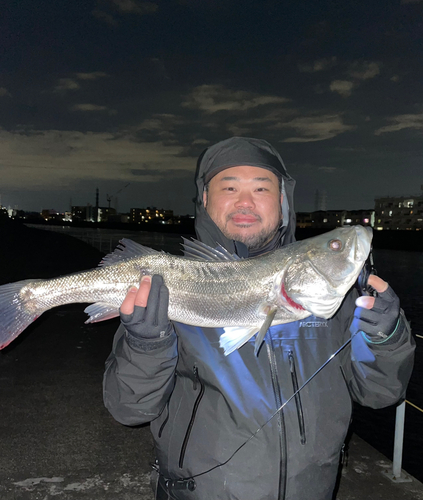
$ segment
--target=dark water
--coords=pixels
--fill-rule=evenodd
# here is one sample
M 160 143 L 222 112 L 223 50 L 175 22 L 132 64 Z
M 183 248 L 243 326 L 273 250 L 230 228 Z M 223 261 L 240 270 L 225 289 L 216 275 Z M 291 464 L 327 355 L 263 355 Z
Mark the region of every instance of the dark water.
M 406 399 L 423 410 L 423 393 L 421 389 L 423 378 L 423 339 L 415 336 L 423 336 L 423 253 L 389 250 L 374 250 L 374 259 L 378 274 L 390 284 L 400 298 L 401 304 L 411 325 L 413 334 L 417 344 L 414 369 L 407 392 Z M 367 409 L 356 405 L 354 415 L 353 428 L 355 432 L 392 460 L 395 418 L 395 407 L 378 410 Z M 418 479 L 423 482 L 423 470 L 421 463 L 423 456 L 423 413 L 406 403 L 406 409 L 403 460 L 403 469 Z

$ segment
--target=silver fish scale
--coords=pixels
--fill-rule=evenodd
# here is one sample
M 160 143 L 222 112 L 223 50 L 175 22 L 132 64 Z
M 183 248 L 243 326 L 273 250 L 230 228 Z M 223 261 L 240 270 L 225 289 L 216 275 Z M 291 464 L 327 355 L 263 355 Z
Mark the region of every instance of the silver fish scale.
M 38 315 L 50 308 L 69 303 L 88 303 L 99 302 L 119 308 L 130 286 L 139 284 L 140 275 L 161 274 L 169 290 L 169 319 L 199 326 L 237 326 L 257 324 L 265 317 L 258 310 L 258 306 L 268 294 L 273 276 L 265 277 L 259 272 L 262 268 L 255 259 L 251 259 L 229 262 L 201 262 L 165 254 L 156 254 L 126 260 L 119 263 L 98 268 L 88 271 L 57 278 L 32 282 L 21 289 L 20 295 L 29 310 Z M 269 265 L 264 262 L 264 257 L 260 261 L 269 272 Z
M 281 276 L 287 274 L 284 283 L 288 295 L 307 308 L 309 304 L 314 304 L 313 314 L 323 311 L 335 312 L 323 306 L 328 303 L 340 304 L 339 293 L 343 296 L 355 281 L 369 251 L 371 238 L 364 229 L 340 228 L 327 234 L 292 244 L 256 258 L 232 261 L 201 261 L 160 253 L 153 253 L 111 262 L 93 270 L 48 280 L 42 280 L 26 283 L 18 294 L 23 308 L 37 315 L 55 306 L 77 302 L 101 304 L 110 309 L 118 310 L 130 286 L 139 284 L 140 275 L 161 274 L 169 290 L 169 318 L 183 323 L 205 327 L 246 326 L 253 327 L 261 325 L 270 306 L 279 306 L 273 323 L 284 323 L 307 317 L 312 312 L 291 307 L 281 299 Z M 335 237 L 343 240 L 343 251 L 332 252 L 328 250 L 328 241 Z
M 231 260 L 230 254 L 220 255 L 203 244 L 189 243 L 190 257 L 184 258 L 157 252 L 124 239 L 114 252 L 106 257 L 99 268 L 49 280 L 26 280 L 0 286 L 0 349 L 4 348 L 45 310 L 68 303 L 95 303 L 87 311 L 90 315 L 90 321 L 99 321 L 116 316 L 129 287 L 138 284 L 141 275 L 161 274 L 169 290 L 169 319 L 201 327 L 226 328 L 219 342 L 226 355 L 243 344 L 263 326 L 267 327 L 272 317 L 272 324 L 288 323 L 313 315 L 326 319 L 333 316 L 350 288 L 356 280 L 369 254 L 372 234 L 360 225 L 347 228 L 339 228 L 325 234 L 286 246 L 259 257 L 242 260 Z M 208 261 L 195 260 L 198 254 L 207 255 Z
M 174 320 L 198 326 L 209 327 L 239 326 L 257 324 L 263 321 L 263 315 L 259 313 L 259 305 L 269 293 L 269 279 L 260 274 L 260 269 L 257 261 L 249 260 L 229 262 L 199 262 L 170 256 L 171 266 L 173 272 L 169 273 L 169 260 L 165 261 L 160 271 L 170 292 L 169 317 Z

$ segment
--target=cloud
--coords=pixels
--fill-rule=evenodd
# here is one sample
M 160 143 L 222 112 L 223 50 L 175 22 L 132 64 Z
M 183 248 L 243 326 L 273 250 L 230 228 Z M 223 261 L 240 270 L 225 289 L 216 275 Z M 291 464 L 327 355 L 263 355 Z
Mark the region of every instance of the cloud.
M 140 15 L 155 13 L 158 9 L 158 4 L 151 2 L 146 2 L 135 0 L 111 0 L 112 4 L 121 12 L 126 13 L 132 13 Z
M 382 65 L 380 62 L 356 61 L 350 64 L 346 72 L 349 78 L 348 80 L 335 80 L 331 82 L 329 87 L 332 92 L 336 92 L 343 97 L 351 97 L 353 89 L 354 89 L 361 85 L 363 81 L 374 78 L 381 73 L 380 72 Z
M 58 84 L 54 89 L 55 92 L 61 92 L 71 90 L 76 90 L 80 89 L 80 85 L 75 79 L 69 78 L 60 78 Z
M 99 20 L 102 21 L 111 26 L 116 26 L 120 23 L 118 21 L 114 19 L 112 15 L 98 9 L 94 9 L 91 14 Z
M 202 85 L 195 88 L 182 104 L 182 106 L 193 109 L 197 109 L 206 113 L 211 114 L 221 111 L 237 111 L 235 112 L 250 110 L 259 106 L 284 104 L 290 101 L 288 99 L 277 96 L 261 95 L 246 91 L 238 90 L 235 91 L 227 88 L 222 85 Z
M 6 97 L 4 96 L 11 97 L 11 95 L 6 88 L 2 87 L 0 87 L 0 97 Z
M 92 11 L 92 15 L 101 21 L 105 22 L 111 26 L 115 26 L 119 25 L 119 21 L 112 15 L 116 12 L 120 14 L 127 14 L 146 15 L 155 13 L 159 7 L 156 3 L 147 1 L 133 0 L 98 0 L 97 5 L 99 6 Z M 107 10 L 111 10 L 112 12 L 107 12 Z
M 77 78 L 81 80 L 95 80 L 99 78 L 107 77 L 108 76 L 107 73 L 102 72 L 98 71 L 94 71 L 96 72 L 82 73 L 76 73 Z
M 195 160 L 180 156 L 184 148 L 178 145 L 166 145 L 162 141 L 150 142 L 136 142 L 129 136 L 117 137 L 109 133 L 100 133 L 50 130 L 42 131 L 31 131 L 25 134 L 0 130 L 0 149 L 2 153 L 2 189 L 23 191 L 36 189 L 49 190 L 71 189 L 71 186 L 86 180 L 104 180 L 144 182 L 152 182 L 161 177 L 180 176 L 181 171 L 195 171 Z
M 60 78 L 57 85 L 54 88 L 54 92 L 58 92 L 62 93 L 68 91 L 73 91 L 81 89 L 81 84 L 76 80 L 89 81 L 93 81 L 101 78 L 108 77 L 107 73 L 102 72 L 98 71 L 81 73 L 75 73 L 75 77 L 71 78 Z
M 72 112 L 73 111 L 84 111 L 82 112 L 88 111 L 86 112 L 95 111 L 105 111 L 109 109 L 105 106 L 101 105 L 97 105 L 88 103 L 83 103 L 85 104 L 77 104 L 71 107 Z
M 343 97 L 348 97 L 352 94 L 352 90 L 355 86 L 353 82 L 345 80 L 333 80 L 330 85 L 330 89 L 332 92 L 336 92 Z
M 348 71 L 349 76 L 358 80 L 366 80 L 371 79 L 375 77 L 380 74 L 380 72 L 382 65 L 380 62 L 371 62 L 365 61 L 363 62 L 357 61 L 352 63 Z
M 164 113 L 160 114 L 155 114 L 150 118 L 146 119 L 131 129 L 134 139 L 138 138 L 142 135 L 145 139 L 145 133 L 146 131 L 148 136 L 150 140 L 153 134 L 155 138 L 159 138 L 162 140 L 171 140 L 175 138 L 174 132 L 177 127 L 186 126 L 187 120 L 177 115 Z
M 394 132 L 399 131 L 404 129 L 408 129 L 423 130 L 423 113 L 418 114 L 408 114 L 400 115 L 387 119 L 394 124 L 385 126 L 380 128 L 375 131 L 375 135 L 380 135 L 386 133 Z
M 316 59 L 313 63 L 302 63 L 298 64 L 299 71 L 303 72 L 312 73 L 326 70 L 332 68 L 337 62 L 337 57 L 332 57 L 330 58 Z
M 201 112 L 190 116 L 185 113 L 177 114 L 154 114 L 130 129 L 134 140 L 148 141 L 161 140 L 168 144 L 177 139 L 182 140 L 189 156 L 199 154 L 200 146 L 206 145 L 215 139 L 219 140 L 226 135 L 273 137 L 282 142 L 314 142 L 327 140 L 356 128 L 344 122 L 344 115 L 322 111 L 305 112 L 304 109 L 286 105 L 287 99 L 271 95 L 261 95 L 247 91 L 228 89 L 221 85 L 205 85 L 195 88 L 182 103 L 182 107 L 188 107 Z
M 298 137 L 290 137 L 283 140 L 282 142 L 294 143 L 313 142 L 330 139 L 345 132 L 355 129 L 354 126 L 344 124 L 340 115 L 323 115 L 321 116 L 301 117 L 295 118 L 288 122 L 278 124 L 277 128 L 291 128 L 297 131 L 301 135 Z
M 197 145 L 206 146 L 210 144 L 210 141 L 206 139 L 200 139 L 202 138 L 198 139 L 197 139 L 192 142 L 193 145 Z

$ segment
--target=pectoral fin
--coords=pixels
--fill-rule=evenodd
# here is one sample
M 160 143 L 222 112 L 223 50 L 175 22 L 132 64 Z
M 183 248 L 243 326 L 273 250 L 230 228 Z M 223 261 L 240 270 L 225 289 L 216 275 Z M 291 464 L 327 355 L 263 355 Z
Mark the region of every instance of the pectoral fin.
M 224 332 L 221 336 L 219 341 L 220 347 L 224 349 L 225 357 L 243 345 L 252 337 L 257 333 L 257 327 L 245 328 L 247 327 L 225 327 Z M 254 352 L 257 357 L 258 353 L 267 331 L 271 325 L 276 314 L 277 308 L 270 308 L 262 325 L 257 335 Z
M 257 327 L 248 328 L 242 327 L 224 327 L 224 333 L 220 337 L 219 343 L 221 348 L 223 348 L 225 356 L 229 355 L 231 353 L 246 343 L 257 331 Z
M 266 334 L 272 323 L 276 313 L 277 309 L 278 308 L 271 308 L 267 314 L 265 319 L 258 333 L 256 338 L 255 345 L 254 354 L 257 356 L 262 343 Z
M 86 324 L 98 322 L 114 318 L 119 316 L 119 309 L 115 306 L 109 304 L 97 302 L 87 307 L 84 311 L 86 313 L 90 316 L 85 322 Z

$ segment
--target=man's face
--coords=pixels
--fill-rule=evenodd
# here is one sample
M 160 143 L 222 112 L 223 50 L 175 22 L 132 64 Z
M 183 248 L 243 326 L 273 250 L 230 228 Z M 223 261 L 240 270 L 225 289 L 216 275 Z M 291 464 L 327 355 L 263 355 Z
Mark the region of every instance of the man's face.
M 280 193 L 278 178 L 273 172 L 259 167 L 247 166 L 238 166 L 225 169 L 210 179 L 208 191 L 203 193 L 203 202 L 207 212 L 215 223 L 226 237 L 244 243 L 251 250 L 259 249 L 272 239 L 278 228 L 282 218 L 282 213 L 281 209 L 282 197 Z

